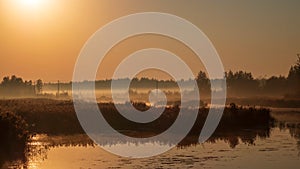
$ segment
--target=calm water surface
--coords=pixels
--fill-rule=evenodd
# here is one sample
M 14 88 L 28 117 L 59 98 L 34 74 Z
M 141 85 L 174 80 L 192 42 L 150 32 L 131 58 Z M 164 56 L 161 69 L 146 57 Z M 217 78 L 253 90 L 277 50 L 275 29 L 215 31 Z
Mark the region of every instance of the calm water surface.
M 298 169 L 300 165 L 300 112 L 280 112 L 271 113 L 277 121 L 275 125 L 271 129 L 269 137 L 264 138 L 256 137 L 253 144 L 246 143 L 241 138 L 237 140 L 235 146 L 230 146 L 230 135 L 227 140 L 221 139 L 211 142 L 207 142 L 203 144 L 193 144 L 174 148 L 165 153 L 155 157 L 138 159 L 125 158 L 114 155 L 107 152 L 95 144 L 84 135 L 62 136 L 58 136 L 36 135 L 29 144 L 25 160 L 18 160 L 4 163 L 3 168 L 27 168 L 32 169 L 36 168 L 49 169 L 70 168 L 74 169 L 78 168 L 107 168 L 111 169 L 116 168 L 191 168 L 214 168 L 227 169 L 237 168 L 280 169 L 284 168 L 291 169 Z M 168 143 L 158 142 L 149 144 L 169 145 Z M 256 129 L 247 129 L 250 131 Z M 148 143 L 139 143 L 143 145 Z M 113 145 L 104 145 L 108 147 Z M 129 144 L 127 143 L 118 143 L 121 144 Z

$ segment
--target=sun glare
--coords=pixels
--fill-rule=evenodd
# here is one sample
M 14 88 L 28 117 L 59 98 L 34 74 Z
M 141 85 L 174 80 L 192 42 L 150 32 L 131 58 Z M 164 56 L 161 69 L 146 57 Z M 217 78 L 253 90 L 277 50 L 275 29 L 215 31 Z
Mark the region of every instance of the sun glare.
M 43 0 L 19 0 L 21 4 L 29 8 L 35 8 L 41 5 Z
M 52 0 L 8 0 L 10 1 L 6 1 L 7 11 L 14 12 L 15 14 L 22 15 L 26 15 L 26 16 L 30 15 L 34 15 L 44 13 L 46 13 L 47 9 L 49 9 L 52 3 Z

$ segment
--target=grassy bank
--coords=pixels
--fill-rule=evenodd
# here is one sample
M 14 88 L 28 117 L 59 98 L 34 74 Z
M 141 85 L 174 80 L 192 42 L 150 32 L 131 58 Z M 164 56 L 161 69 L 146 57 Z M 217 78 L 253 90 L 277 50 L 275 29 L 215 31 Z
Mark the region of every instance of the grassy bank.
M 0 106 L 2 110 L 16 112 L 16 114 L 24 119 L 29 124 L 28 129 L 30 133 L 46 134 L 51 135 L 65 135 L 80 134 L 84 133 L 77 118 L 72 102 L 68 101 L 44 99 L 16 99 L 14 100 L 0 100 Z M 237 144 L 238 140 L 251 144 L 252 144 L 257 136 L 265 138 L 269 136 L 271 124 L 273 122 L 269 109 L 262 109 L 237 107 L 233 103 L 230 107 L 226 107 L 221 121 L 215 133 L 209 140 L 213 142 L 218 139 L 226 140 L 233 147 Z M 166 108 L 163 114 L 157 119 L 147 124 L 137 123 L 129 121 L 120 115 L 112 103 L 100 103 L 99 107 L 103 115 L 110 124 L 114 128 L 124 134 L 134 137 L 148 137 L 159 134 L 167 129 L 172 125 L 176 118 L 180 109 L 179 107 L 172 107 Z M 208 108 L 200 108 L 197 119 L 192 129 L 186 139 L 181 142 L 181 145 L 189 145 L 199 142 L 197 140 L 208 113 Z M 147 109 L 144 104 L 139 104 L 136 106 L 140 109 Z M 188 109 L 182 111 L 188 113 Z

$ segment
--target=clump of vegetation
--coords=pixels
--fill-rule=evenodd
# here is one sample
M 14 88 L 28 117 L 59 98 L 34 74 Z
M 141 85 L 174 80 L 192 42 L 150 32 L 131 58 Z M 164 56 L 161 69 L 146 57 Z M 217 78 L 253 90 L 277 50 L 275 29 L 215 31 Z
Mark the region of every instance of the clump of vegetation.
M 25 121 L 29 124 L 28 129 L 31 134 L 40 133 L 52 135 L 69 134 L 77 134 L 84 133 L 80 125 L 75 112 L 73 104 L 71 101 L 58 100 L 46 99 L 14 99 L 10 100 L 0 100 L 0 105 L 3 109 L 13 111 L 18 115 L 24 118 Z
M 28 125 L 27 124 L 22 117 L 10 111 L 5 111 L 1 112 L 0 110 L 0 159 L 7 159 L 9 160 L 19 158 L 17 159 L 24 158 L 24 153 L 26 149 L 26 144 L 29 138 L 29 133 L 27 129 Z
M 3 78 L 2 82 L 0 82 L 0 89 L 1 97 L 9 97 L 7 98 L 14 97 L 33 97 L 36 95 L 35 86 L 31 80 L 29 81 L 25 81 L 21 78 L 14 75 L 10 76 L 12 77 L 7 76 Z
M 270 109 L 238 106 L 232 102 L 229 106 L 225 107 L 221 120 L 218 126 L 213 134 L 207 141 L 213 143 L 219 140 L 222 140 L 226 142 L 233 148 L 239 144 L 243 143 L 251 145 L 255 143 L 256 138 L 266 138 L 270 136 L 271 129 L 274 125 L 274 119 L 270 113 Z M 204 124 L 208 114 L 209 109 L 205 108 L 201 108 L 195 123 L 188 136 L 179 143 L 180 148 L 185 146 L 198 143 L 198 138 L 200 135 L 201 130 Z
M 62 135 L 85 134 L 77 118 L 72 101 L 41 99 L 18 99 L 16 100 L 0 100 L 0 106 L 1 108 L 15 112 L 29 123 L 29 133 L 35 133 L 53 135 Z M 273 119 L 270 114 L 270 110 L 268 109 L 251 107 L 244 107 L 236 105 L 232 103 L 224 109 L 223 115 L 218 127 L 215 132 L 208 141 L 210 142 L 214 142 L 218 140 L 223 140 L 229 143 L 231 147 L 234 147 L 241 142 L 249 144 L 253 144 L 256 138 L 268 138 L 272 127 Z M 188 114 L 190 113 L 190 109 L 174 106 L 166 107 L 160 117 L 149 123 L 138 123 L 130 121 L 120 114 L 113 103 L 99 103 L 98 106 L 107 122 L 116 130 L 125 135 L 132 137 L 141 137 L 145 138 L 157 135 L 168 129 L 173 124 L 177 117 L 180 110 Z M 198 138 L 208 114 L 209 108 L 203 107 L 198 110 L 198 116 L 194 125 L 187 137 L 178 146 L 184 146 L 198 143 Z M 149 108 L 146 104 L 140 103 L 132 103 L 134 107 L 140 110 L 146 110 Z M 122 109 L 127 110 L 128 105 L 124 104 L 121 104 Z M 88 114 L 88 106 L 87 108 L 87 116 Z

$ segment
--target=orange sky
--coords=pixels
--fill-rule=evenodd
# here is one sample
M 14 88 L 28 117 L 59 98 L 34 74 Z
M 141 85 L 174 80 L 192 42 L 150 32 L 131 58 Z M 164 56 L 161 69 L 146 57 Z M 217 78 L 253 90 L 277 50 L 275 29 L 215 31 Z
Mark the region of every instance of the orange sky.
M 190 21 L 199 27 L 210 39 L 219 53 L 226 70 L 243 70 L 250 71 L 256 76 L 287 75 L 289 68 L 296 60 L 296 54 L 300 52 L 300 1 L 285 1 L 273 0 L 244 2 L 238 1 L 191 1 L 187 4 L 182 1 L 117 1 L 113 0 L 105 1 L 84 1 L 76 0 L 72 1 L 60 0 L 33 0 L 0 0 L 0 77 L 15 74 L 26 79 L 36 79 L 41 78 L 45 81 L 71 81 L 74 65 L 82 46 L 91 35 L 102 26 L 119 17 L 133 13 L 149 11 L 165 12 L 177 15 Z M 160 47 L 170 50 L 179 55 L 188 63 L 194 72 L 200 71 L 201 67 L 191 52 L 184 48 L 182 44 L 171 39 L 157 36 L 147 36 L 143 37 L 135 37 L 124 41 L 109 53 L 105 59 L 106 64 L 100 65 L 98 79 L 110 77 L 119 60 L 135 50 L 146 47 Z

